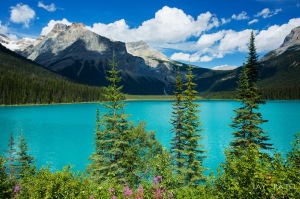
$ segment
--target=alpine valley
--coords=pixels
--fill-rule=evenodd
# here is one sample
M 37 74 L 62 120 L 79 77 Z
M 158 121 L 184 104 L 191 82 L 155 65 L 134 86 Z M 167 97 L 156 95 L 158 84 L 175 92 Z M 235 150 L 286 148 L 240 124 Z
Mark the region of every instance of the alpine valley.
M 123 88 L 123 92 L 128 94 L 149 95 L 172 95 L 176 72 L 178 67 L 184 75 L 187 71 L 187 65 L 183 63 L 177 62 L 169 59 L 159 51 L 151 47 L 143 41 L 126 43 L 115 41 L 97 34 L 87 29 L 83 23 L 74 23 L 69 26 L 62 24 L 56 24 L 54 27 L 47 35 L 38 37 L 36 40 L 24 39 L 16 41 L 12 41 L 4 35 L 0 35 L 0 43 L 4 46 L 29 59 L 36 63 L 35 66 L 43 67 L 49 72 L 51 71 L 70 81 L 91 86 L 106 86 L 107 82 L 105 78 L 106 70 L 110 68 L 109 63 L 114 53 L 118 63 L 118 67 L 121 71 Z M 267 99 L 300 99 L 300 26 L 291 31 L 279 48 L 266 54 L 260 61 L 260 77 L 259 88 L 264 91 L 263 96 Z M 197 89 L 205 98 L 233 98 L 240 67 L 229 70 L 212 70 L 195 66 L 193 72 L 195 76 L 195 81 L 198 85 Z M 16 59 L 27 62 L 29 61 L 15 55 Z

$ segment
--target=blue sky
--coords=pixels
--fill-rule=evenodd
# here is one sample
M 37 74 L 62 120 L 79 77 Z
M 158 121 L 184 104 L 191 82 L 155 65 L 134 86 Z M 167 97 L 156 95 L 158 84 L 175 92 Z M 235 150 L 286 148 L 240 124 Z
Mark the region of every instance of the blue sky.
M 13 39 L 27 37 L 35 38 L 41 34 L 47 34 L 56 23 L 61 22 L 67 24 L 75 22 L 82 22 L 91 30 L 101 35 L 117 40 L 126 42 L 144 40 L 153 47 L 158 49 L 171 59 L 187 62 L 191 62 L 196 65 L 209 68 L 222 65 L 240 66 L 247 56 L 247 46 L 251 31 L 255 32 L 257 52 L 262 56 L 269 51 L 279 47 L 288 33 L 295 27 L 300 26 L 300 0 L 210 0 L 206 1 L 198 0 L 110 0 L 92 0 L 78 0 L 74 1 L 68 0 L 40 0 L 1 0 L 0 5 L 0 33 L 8 35 Z

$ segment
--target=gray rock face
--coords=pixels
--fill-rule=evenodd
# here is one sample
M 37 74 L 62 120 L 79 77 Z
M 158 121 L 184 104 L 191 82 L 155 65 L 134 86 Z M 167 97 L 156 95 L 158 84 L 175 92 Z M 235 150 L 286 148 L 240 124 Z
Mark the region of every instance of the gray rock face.
M 40 37 L 24 50 L 19 53 L 28 58 L 35 61 L 40 64 L 49 69 L 71 78 L 76 79 L 83 83 L 102 85 L 105 73 L 110 66 L 108 66 L 114 51 L 118 66 L 122 73 L 124 81 L 136 82 L 138 83 L 146 81 L 159 82 L 159 84 L 167 86 L 170 82 L 174 82 L 175 71 L 174 73 L 175 64 L 158 51 L 152 48 L 142 41 L 138 42 L 133 42 L 126 44 L 122 42 L 114 41 L 99 35 L 89 30 L 82 23 L 75 23 L 70 26 L 62 24 L 56 24 L 52 30 L 45 36 Z M 96 80 L 99 83 L 94 83 Z
M 138 41 L 140 42 L 132 42 L 126 43 L 126 48 L 128 52 L 134 56 L 142 57 L 146 62 L 146 64 L 152 67 L 156 67 L 159 66 L 159 61 L 164 61 L 168 62 L 170 61 L 167 57 L 157 50 L 152 48 L 146 43 L 142 41 Z
M 278 56 L 282 54 L 288 50 L 290 49 L 294 49 L 295 50 L 300 49 L 300 26 L 295 28 L 294 28 L 289 35 L 286 36 L 283 43 L 279 48 L 272 51 L 266 54 L 260 61 L 265 61 L 271 58 Z
M 283 47 L 287 47 L 292 46 L 298 44 L 300 44 L 300 26 L 295 28 L 294 28 L 289 35 L 287 35 L 283 43 L 280 47 L 282 48 Z

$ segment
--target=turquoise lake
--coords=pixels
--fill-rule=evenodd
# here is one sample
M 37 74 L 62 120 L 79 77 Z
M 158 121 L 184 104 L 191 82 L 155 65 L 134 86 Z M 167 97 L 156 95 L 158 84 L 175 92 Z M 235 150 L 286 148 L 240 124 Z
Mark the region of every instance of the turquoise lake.
M 7 148 L 10 133 L 12 132 L 17 140 L 21 130 L 23 133 L 29 146 L 31 155 L 35 156 L 38 168 L 44 165 L 49 165 L 52 170 L 61 169 L 65 166 L 70 164 L 74 166 L 73 170 L 79 170 L 83 171 L 88 163 L 88 158 L 92 152 L 94 147 L 94 135 L 96 108 L 98 104 L 93 104 L 48 105 L 42 106 L 22 106 L 0 107 L 0 153 L 4 153 Z M 204 160 L 204 165 L 211 170 L 215 170 L 218 165 L 224 160 L 224 151 L 228 145 L 232 138 L 231 132 L 233 131 L 229 126 L 231 119 L 234 115 L 233 110 L 239 106 L 239 103 L 232 101 L 199 101 L 201 110 L 200 117 L 204 130 L 203 134 L 205 138 L 202 142 L 208 152 L 208 157 Z M 300 101 L 269 101 L 264 105 L 262 105 L 260 111 L 265 119 L 270 120 L 263 125 L 263 129 L 267 131 L 272 143 L 277 151 L 284 154 L 291 149 L 290 143 L 293 141 L 295 132 L 300 132 Z M 169 148 L 169 143 L 172 136 L 170 132 L 171 126 L 169 123 L 171 114 L 171 102 L 167 101 L 132 101 L 127 102 L 126 113 L 131 114 L 130 120 L 137 121 L 147 121 L 147 130 L 155 130 L 157 137 L 166 148 Z M 100 104 L 100 110 L 104 110 Z

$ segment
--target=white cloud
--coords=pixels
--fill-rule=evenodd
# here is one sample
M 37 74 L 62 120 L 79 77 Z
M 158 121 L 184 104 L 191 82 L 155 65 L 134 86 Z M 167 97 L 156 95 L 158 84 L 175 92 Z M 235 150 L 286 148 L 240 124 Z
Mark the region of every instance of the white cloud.
M 38 3 L 38 7 L 42 8 L 50 12 L 53 12 L 57 10 L 57 9 L 54 3 L 49 4 L 51 5 L 46 5 L 41 1 L 39 2 Z
M 7 25 L 3 25 L 1 20 L 0 22 L 0 34 L 4 34 L 5 35 L 11 40 L 17 40 L 17 36 L 13 34 L 9 33 L 9 29 Z
M 171 8 L 166 6 L 156 12 L 154 18 L 148 20 L 143 22 L 141 26 L 131 29 L 126 23 L 124 19 L 108 24 L 99 23 L 95 23 L 92 27 L 87 27 L 91 30 L 101 35 L 111 38 L 115 40 L 128 41 L 135 41 L 142 40 L 151 43 L 162 43 L 167 42 L 173 43 L 185 41 L 190 37 L 194 36 L 197 37 L 204 31 L 209 30 L 214 27 L 218 27 L 220 24 L 219 20 L 212 14 L 210 12 L 202 13 L 195 20 L 192 16 L 185 14 L 181 9 L 175 8 Z
M 15 6 L 12 6 L 11 9 L 10 21 L 14 22 L 15 23 L 24 24 L 22 25 L 26 28 L 29 28 L 29 23 L 34 19 L 35 15 L 35 11 L 28 6 L 29 5 L 24 5 L 20 3 Z
M 64 18 L 65 19 L 59 20 L 50 20 L 47 26 L 42 29 L 41 34 L 42 35 L 47 35 L 53 28 L 55 24 L 60 23 L 68 25 L 71 25 L 72 23 L 68 21 L 68 20 Z
M 211 69 L 216 70 L 232 70 L 238 67 L 236 66 L 225 64 L 223 65 L 216 66 Z
M 256 19 L 254 19 L 250 21 L 249 20 L 248 25 L 250 25 L 256 23 L 260 20 Z
M 226 24 L 232 21 L 230 20 L 232 19 L 229 19 L 221 18 L 221 22 L 222 24 Z
M 198 61 L 203 62 L 208 62 L 213 60 L 213 58 L 207 55 L 202 56 L 204 57 L 199 57 Z
M 292 29 L 299 26 L 300 22 L 300 18 L 296 18 L 289 20 L 289 22 L 280 26 L 278 25 L 274 25 L 265 30 L 260 31 L 256 36 L 256 43 L 257 51 L 260 52 L 265 52 L 276 49 L 277 48 L 282 44 L 286 36 L 290 33 Z
M 211 46 L 216 42 L 220 40 L 224 37 L 225 33 L 225 31 L 219 31 L 219 32 L 211 34 L 205 34 L 201 35 L 201 36 L 197 42 L 197 44 L 200 46 L 198 47 L 206 48 Z
M 226 31 L 226 33 L 222 40 L 221 39 L 218 47 L 219 53 L 224 54 L 230 53 L 238 51 L 239 52 L 243 52 L 247 51 L 247 43 L 249 40 L 251 31 L 253 31 L 249 29 L 248 29 L 238 32 L 231 30 Z
M 180 52 L 178 53 L 174 53 L 170 58 L 170 59 L 175 60 L 189 62 L 208 62 L 212 60 L 214 58 L 208 55 L 201 56 L 201 53 L 197 52 L 192 54 Z
M 181 52 L 177 53 L 175 53 L 169 58 L 173 60 L 184 61 L 190 61 L 190 56 L 191 58 L 190 54 Z
M 8 28 L 7 25 L 2 25 L 2 21 L 0 21 L 0 33 L 2 34 L 6 34 L 8 32 Z
M 273 17 L 273 16 L 278 14 L 278 13 L 282 11 L 282 9 L 276 9 L 273 11 L 272 12 L 269 8 L 265 8 L 260 12 L 259 12 L 254 16 L 257 17 L 268 18 Z
M 243 31 L 226 30 L 222 30 L 218 32 L 210 34 L 203 34 L 199 39 L 197 43 L 189 43 L 190 51 L 182 42 L 180 45 L 176 46 L 189 53 L 176 53 L 171 56 L 171 59 L 187 61 L 207 62 L 217 58 L 223 58 L 225 55 L 235 53 L 247 53 L 250 36 L 252 29 L 241 30 Z M 300 18 L 291 19 L 288 23 L 281 25 L 275 25 L 268 28 L 268 29 L 259 31 L 257 30 L 254 31 L 255 37 L 255 42 L 256 48 L 258 53 L 268 52 L 277 48 L 283 43 L 284 39 L 290 32 L 294 28 L 299 26 L 300 22 Z M 171 45 L 166 47 L 172 47 Z
M 250 18 L 248 17 L 246 12 L 244 11 L 241 12 L 241 13 L 237 15 L 233 14 L 231 18 L 237 20 L 246 20 Z

